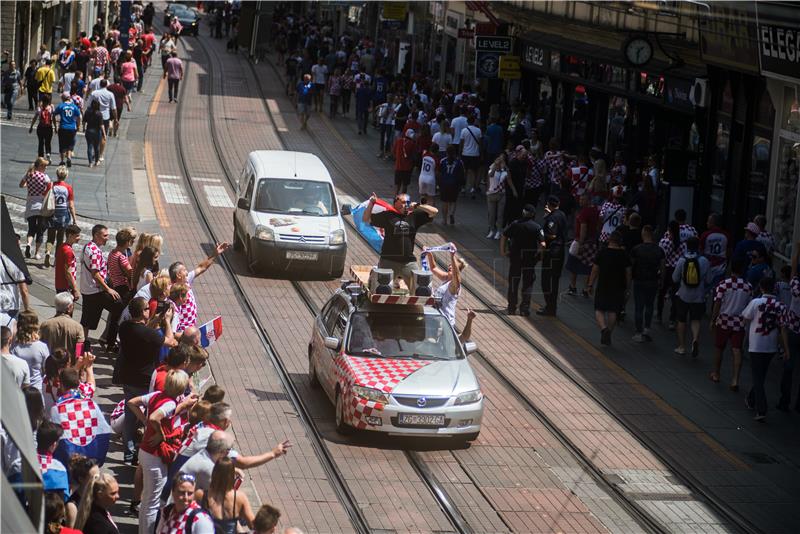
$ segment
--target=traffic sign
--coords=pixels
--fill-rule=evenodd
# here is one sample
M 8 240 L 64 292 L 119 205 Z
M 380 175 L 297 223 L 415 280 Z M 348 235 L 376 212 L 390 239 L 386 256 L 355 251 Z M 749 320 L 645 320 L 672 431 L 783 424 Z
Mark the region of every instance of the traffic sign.
M 499 59 L 499 64 L 498 77 L 502 79 L 521 79 L 520 59 L 519 56 L 502 55 Z

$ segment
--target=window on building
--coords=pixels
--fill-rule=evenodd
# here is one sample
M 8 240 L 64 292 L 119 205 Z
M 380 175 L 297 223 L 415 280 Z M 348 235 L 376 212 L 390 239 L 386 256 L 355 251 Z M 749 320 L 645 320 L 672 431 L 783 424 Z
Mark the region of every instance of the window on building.
M 767 88 L 763 85 L 756 110 L 753 128 L 753 140 L 751 150 L 751 157 L 748 192 L 746 211 L 747 220 L 752 220 L 757 214 L 766 214 L 768 188 L 770 172 L 770 162 L 772 143 L 772 130 L 774 122 L 774 109 Z
M 719 213 L 724 212 L 725 198 L 725 190 L 729 177 L 728 165 L 729 159 L 731 116 L 733 109 L 733 96 L 730 81 L 727 81 L 722 93 L 720 105 L 717 115 L 718 120 L 716 128 L 715 141 L 712 150 L 713 155 L 711 173 L 712 178 L 711 191 L 711 203 L 710 210 Z
M 605 150 L 607 154 L 612 155 L 617 151 L 623 148 L 625 140 L 625 124 L 628 117 L 629 107 L 627 98 L 625 98 L 611 95 L 609 99 L 608 120 L 607 129 L 606 146 Z
M 798 182 L 800 178 L 800 148 L 793 139 L 781 138 L 777 164 L 778 166 L 775 186 L 774 203 L 772 222 L 772 230 L 776 244 L 776 252 L 781 255 L 787 260 L 792 256 L 793 251 L 795 219 L 797 210 Z

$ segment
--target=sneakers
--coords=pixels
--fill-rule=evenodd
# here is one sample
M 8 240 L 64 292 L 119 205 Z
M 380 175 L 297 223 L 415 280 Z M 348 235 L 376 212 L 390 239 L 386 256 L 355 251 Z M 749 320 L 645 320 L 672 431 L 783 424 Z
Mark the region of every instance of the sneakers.
M 634 342 L 640 343 L 643 343 L 645 340 L 643 334 L 639 333 L 638 333 L 631 337 Z
M 501 237 L 501 232 L 498 230 L 495 234 L 493 238 L 495 240 L 499 240 Z
M 587 298 L 591 297 L 587 289 L 583 289 L 581 293 L 582 297 Z
M 644 341 L 648 342 L 652 342 L 653 338 L 650 336 L 650 332 L 648 328 L 645 328 L 643 332 L 642 333 L 642 337 Z
M 30 245 L 26 245 L 25 250 L 25 257 L 28 259 L 32 258 L 31 257 Z
M 683 347 L 677 347 L 672 351 L 676 354 L 681 355 L 685 355 L 686 353 L 686 349 Z
M 570 286 L 567 291 L 568 294 L 573 296 L 577 295 L 577 288 Z
M 51 265 L 51 254 L 46 252 L 44 262 L 44 266 L 49 268 Z
M 754 418 L 755 421 L 758 422 L 762 422 L 766 419 L 766 415 L 764 414 L 757 414 Z
M 42 258 L 42 257 L 41 253 L 37 252 L 34 257 L 37 260 L 41 260 Z
M 492 230 L 490 230 L 486 236 L 486 239 L 493 239 L 495 234 L 496 233 Z

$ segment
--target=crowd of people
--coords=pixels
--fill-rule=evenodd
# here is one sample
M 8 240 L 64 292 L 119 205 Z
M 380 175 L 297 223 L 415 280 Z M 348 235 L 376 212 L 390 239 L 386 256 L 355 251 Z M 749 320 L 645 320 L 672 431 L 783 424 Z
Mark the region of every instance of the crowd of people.
M 261 534 L 274 533 L 281 513 L 268 503 L 255 510 L 240 487 L 245 469 L 255 468 L 286 454 L 291 445 L 287 440 L 258 455 L 237 454 L 230 430 L 235 417 L 221 387 L 200 380 L 199 371 L 208 365 L 209 353 L 201 344 L 198 304 L 193 291 L 197 280 L 229 246 L 219 243 L 212 255 L 192 269 L 177 261 L 163 269 L 158 263 L 164 238 L 129 227 L 117 231 L 110 246 L 108 228 L 97 223 L 84 243 L 76 219 L 74 193 L 67 180 L 71 171 L 75 134 L 82 126 L 86 129 L 90 164 L 101 164 L 106 137 L 116 135 L 124 106 L 130 109 L 130 95 L 140 89 L 142 77 L 154 54 L 161 52 L 163 75 L 169 80 L 170 100 L 177 99 L 177 82 L 182 76 L 174 35 L 164 34 L 158 47 L 152 30 L 153 6 L 132 6 L 131 50 L 122 51 L 117 23 L 107 33 L 99 20 L 90 38 L 83 32 L 75 42 L 63 41 L 57 56 L 43 46 L 26 75 L 28 93 L 39 140 L 39 156 L 19 184 L 28 190 L 25 214 L 29 227 L 24 256 L 41 260 L 40 249 L 46 233 L 45 267 L 54 266 L 55 316 L 42 322 L 30 305 L 26 284 L 2 284 L 2 372 L 10 374 L 24 395 L 46 493 L 45 516 L 48 532 L 118 533 L 111 511 L 120 495 L 115 475 L 103 469 L 112 439 L 121 441 L 124 461 L 134 469 L 134 489 L 128 512 L 136 516 L 140 534 L 170 534 L 251 531 Z M 123 388 L 123 398 L 110 413 L 104 413 L 96 399 L 107 395 L 95 381 L 95 353 L 110 358 L 113 368 L 112 383 Z M 3 470 L 10 481 L 22 480 L 22 458 L 3 431 Z M 50 142 L 54 130 L 58 132 L 61 161 L 52 180 L 45 171 L 51 163 Z M 82 304 L 80 322 L 72 318 L 76 301 Z M 50 105 L 54 90 L 61 93 L 59 107 Z M 105 332 L 95 332 L 107 310 Z M 13 262 L 4 255 L 5 270 L 14 269 Z
M 755 385 L 748 401 L 761 421 L 767 412 L 763 392 L 765 370 L 774 354 L 781 354 L 784 368 L 778 409 L 789 410 L 793 364 L 800 355 L 800 286 L 795 259 L 777 273 L 772 269 L 774 241 L 761 214 L 744 227 L 744 239 L 734 244 L 730 233 L 721 227 L 721 215 L 711 213 L 702 236 L 687 220 L 686 210 L 676 209 L 672 220 L 664 225 L 667 185 L 662 178 L 659 154 L 653 154 L 633 173 L 621 151 L 610 157 L 597 147 L 567 152 L 555 138 L 547 139 L 546 117 L 537 117 L 525 104 L 488 104 L 484 95 L 468 82 L 458 91 L 407 63 L 398 67 L 388 46 L 349 27 L 337 36 L 330 21 L 276 11 L 272 33 L 279 62 L 285 66 L 286 92 L 295 99 L 303 130 L 309 127 L 309 116 L 327 110 L 331 119 L 348 115 L 354 98 L 358 135 L 367 135 L 370 118 L 378 141 L 378 157 L 394 161 L 395 202 L 406 233 L 414 234 L 419 225 L 438 220 L 445 225 L 455 224 L 458 199 L 486 197 L 487 239 L 500 240 L 500 254 L 509 257 L 508 313 L 529 316 L 536 268 L 540 264 L 541 290 L 546 304 L 536 314 L 553 317 L 557 311 L 561 273 L 566 268 L 570 282 L 565 295 L 592 297 L 602 345 L 608 345 L 632 294 L 637 342 L 650 342 L 653 321 L 664 323 L 677 334 L 676 354 L 699 356 L 702 319 L 710 308 L 715 355 L 710 380 L 719 382 L 722 353 L 729 344 L 734 354 L 731 390 L 738 390 L 743 340 L 747 336 Z M 396 249 L 380 261 L 405 278 L 417 262 L 411 250 Z M 418 201 L 411 210 L 410 186 L 416 177 Z M 394 231 L 394 222 L 382 226 L 386 235 Z M 665 304 L 670 303 L 667 319 L 663 315 Z M 536 222 L 540 204 L 544 215 Z

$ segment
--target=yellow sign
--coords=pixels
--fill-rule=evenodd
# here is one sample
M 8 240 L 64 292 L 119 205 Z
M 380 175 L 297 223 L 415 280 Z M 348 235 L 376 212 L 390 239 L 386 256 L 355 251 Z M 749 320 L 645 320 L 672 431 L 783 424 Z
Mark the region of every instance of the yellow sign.
M 521 79 L 520 60 L 519 56 L 503 55 L 499 57 L 499 64 L 498 77 L 501 79 Z
M 383 2 L 382 14 L 382 18 L 386 20 L 398 20 L 402 21 L 405 20 L 408 7 L 408 3 L 401 1 Z

